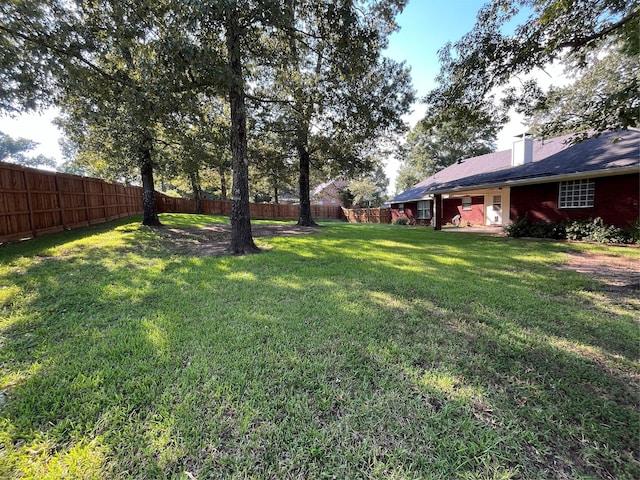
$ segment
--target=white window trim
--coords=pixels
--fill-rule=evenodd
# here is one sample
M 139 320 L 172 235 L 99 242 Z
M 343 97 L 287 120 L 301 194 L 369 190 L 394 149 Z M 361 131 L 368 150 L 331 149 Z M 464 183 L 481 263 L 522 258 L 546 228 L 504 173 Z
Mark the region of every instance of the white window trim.
M 592 208 L 594 206 L 595 190 L 595 181 L 590 179 L 582 179 L 578 180 L 571 180 L 560 182 L 559 186 L 558 203 L 558 209 Z
M 461 203 L 461 207 L 463 211 L 471 211 L 473 203 L 472 202 L 472 198 L 470 197 L 463 197 Z M 465 201 L 468 201 L 468 205 L 465 206 Z
M 404 203 L 400 203 L 397 208 L 399 213 L 404 213 Z

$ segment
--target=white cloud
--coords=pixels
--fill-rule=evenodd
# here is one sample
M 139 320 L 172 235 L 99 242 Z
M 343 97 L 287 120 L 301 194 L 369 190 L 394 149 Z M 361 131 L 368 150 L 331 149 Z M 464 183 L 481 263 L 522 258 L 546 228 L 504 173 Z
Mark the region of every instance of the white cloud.
M 50 109 L 40 114 L 23 114 L 14 118 L 10 117 L 0 117 L 0 131 L 14 138 L 20 137 L 32 140 L 39 144 L 34 150 L 28 152 L 27 156 L 36 156 L 40 154 L 49 157 L 53 157 L 59 165 L 64 160 L 59 145 L 59 140 L 62 135 L 59 129 L 53 124 L 53 120 L 59 115 L 58 111 L 54 109 Z

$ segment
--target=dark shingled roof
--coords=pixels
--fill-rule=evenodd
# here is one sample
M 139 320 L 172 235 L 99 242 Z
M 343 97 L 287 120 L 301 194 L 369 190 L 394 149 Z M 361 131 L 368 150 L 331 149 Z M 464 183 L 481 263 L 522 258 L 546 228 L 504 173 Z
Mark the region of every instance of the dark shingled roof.
M 565 143 L 572 137 L 568 135 L 546 140 L 533 142 L 533 163 L 511 167 L 511 150 L 505 150 L 467 159 L 446 168 L 396 196 L 389 203 L 399 203 L 420 199 L 434 193 L 444 193 L 480 187 L 487 187 L 503 185 L 513 182 L 526 183 L 538 183 L 548 177 L 551 182 L 554 177 L 558 177 L 581 173 L 593 172 L 640 165 L 640 131 L 635 129 L 604 133 L 598 137 L 589 139 L 575 145 Z

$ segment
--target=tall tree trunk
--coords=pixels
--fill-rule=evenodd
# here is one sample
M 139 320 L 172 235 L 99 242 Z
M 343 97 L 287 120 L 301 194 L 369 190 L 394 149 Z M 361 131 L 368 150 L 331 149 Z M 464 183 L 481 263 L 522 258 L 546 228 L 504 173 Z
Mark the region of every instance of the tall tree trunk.
M 244 100 L 244 82 L 240 41 L 241 37 L 241 28 L 238 22 L 237 13 L 232 7 L 227 11 L 226 28 L 226 38 L 229 66 L 232 73 L 232 81 L 229 93 L 229 98 L 231 114 L 231 142 L 233 175 L 232 196 L 232 208 L 230 216 L 231 230 L 231 243 L 228 250 L 234 254 L 245 254 L 259 251 L 252 237 L 250 217 L 248 175 L 246 116 L 246 110 Z
M 297 225 L 302 226 L 317 226 L 312 217 L 311 211 L 310 188 L 310 166 L 309 135 L 312 115 L 313 115 L 313 104 L 308 101 L 313 99 L 308 97 L 300 86 L 295 89 L 294 97 L 296 101 L 297 131 L 296 147 L 299 159 L 299 186 L 300 208 L 299 219 Z M 297 64 L 301 64 L 295 38 L 290 36 L 290 46 L 292 54 Z M 321 70 L 323 55 L 319 52 L 316 61 L 315 71 L 317 79 Z M 290 14 L 295 15 L 293 7 Z
M 162 226 L 158 216 L 155 193 L 153 170 L 153 165 L 151 155 L 150 139 L 144 139 L 140 154 L 140 164 L 143 189 L 142 193 L 143 197 L 143 225 L 152 226 Z
M 221 198 L 223 200 L 227 200 L 227 181 L 224 169 L 223 167 L 220 167 L 219 172 L 220 176 Z
M 297 146 L 299 161 L 299 188 L 300 204 L 299 219 L 297 225 L 302 226 L 317 226 L 317 225 L 312 218 L 311 210 L 310 189 L 310 154 L 302 143 Z
M 202 192 L 197 172 L 191 172 L 189 175 L 194 197 L 195 203 L 195 214 L 202 214 Z

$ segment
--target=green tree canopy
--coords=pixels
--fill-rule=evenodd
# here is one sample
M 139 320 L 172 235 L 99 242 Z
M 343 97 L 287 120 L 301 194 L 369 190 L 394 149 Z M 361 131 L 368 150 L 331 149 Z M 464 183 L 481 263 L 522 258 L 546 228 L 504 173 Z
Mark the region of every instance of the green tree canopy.
M 500 126 L 498 122 L 494 120 L 480 124 L 468 124 L 452 119 L 445 121 L 441 111 L 439 115 L 430 116 L 428 112 L 424 119 L 416 124 L 407 137 L 407 142 L 404 149 L 405 153 L 396 181 L 396 191 L 402 191 L 454 163 L 458 160 L 480 155 L 494 151 L 496 137 Z
M 640 33 L 640 12 L 638 0 L 492 0 L 479 11 L 476 23 L 472 30 L 456 42 L 447 44 L 440 52 L 441 71 L 437 79 L 440 84 L 426 96 L 427 104 L 435 111 L 472 113 L 458 118 L 461 122 L 482 124 L 487 118 L 482 115 L 495 109 L 494 97 L 501 87 L 507 90 L 501 97 L 503 109 L 516 105 L 521 109 L 531 108 L 532 101 L 539 102 L 540 90 L 533 81 L 524 82 L 523 88 L 506 88 L 511 79 L 521 77 L 558 60 L 580 69 L 592 67 L 599 57 L 592 54 L 599 50 L 604 42 L 621 42 L 626 56 L 637 52 Z M 602 121 L 598 115 L 586 114 L 581 116 L 580 131 L 591 130 L 596 133 L 612 128 L 622 128 L 637 124 L 638 113 L 638 89 L 632 78 L 626 76 L 623 88 L 615 88 L 599 102 L 599 108 L 616 108 L 615 121 Z M 506 24 L 517 20 L 527 14 L 526 19 L 514 28 L 513 34 L 505 34 Z M 573 102 L 574 107 L 588 108 L 587 103 Z M 568 91 L 554 90 L 552 97 Z M 575 123 L 567 123 L 566 128 L 576 128 Z
M 301 177 L 307 184 L 300 190 L 308 198 L 308 171 L 313 152 L 318 163 L 334 162 L 344 170 L 361 170 L 367 159 L 361 153 L 380 135 L 401 129 L 400 116 L 412 101 L 407 68 L 379 56 L 389 34 L 396 28 L 394 19 L 407 0 L 346 0 L 338 3 L 319 0 L 233 0 L 222 2 L 183 2 L 171 0 L 141 0 L 136 2 L 72 0 L 15 0 L 0 6 L 1 53 L 0 72 L 3 111 L 28 110 L 51 102 L 63 109 L 61 123 L 85 166 L 98 166 L 104 175 L 127 179 L 135 167 L 143 183 L 144 224 L 159 225 L 154 198 L 154 172 L 189 175 L 195 191 L 200 189 L 198 176 L 209 150 L 200 146 L 203 132 L 199 123 L 203 105 L 224 98 L 228 103 L 230 154 L 233 174 L 230 252 L 239 253 L 255 251 L 249 217 L 249 168 L 246 100 L 263 101 L 279 110 L 270 117 L 285 124 L 289 133 L 278 139 L 272 153 L 260 149 L 270 172 L 278 171 L 273 154 L 284 145 L 298 154 Z M 258 90 L 276 98 L 260 98 Z M 186 155 L 192 157 L 188 162 L 178 160 Z
M 629 54 L 620 41 L 612 45 L 607 44 L 601 49 L 593 53 L 594 58 L 588 63 L 588 67 L 579 70 L 580 76 L 570 85 L 558 88 L 551 87 L 547 92 L 538 91 L 536 96 L 534 87 L 530 89 L 531 101 L 522 106 L 521 111 L 527 116 L 533 132 L 546 137 L 567 133 L 573 134 L 574 141 L 586 138 L 594 131 L 599 132 L 640 125 L 640 65 L 637 54 Z
M 354 206 L 365 208 L 368 207 L 381 207 L 387 199 L 386 191 L 389 183 L 389 180 L 384 171 L 381 165 L 378 165 L 373 172 L 360 176 L 351 182 L 347 188 L 348 194 L 342 198 L 348 198 Z
M 288 24 L 284 26 L 282 38 L 273 37 L 272 42 L 280 47 L 282 62 L 261 77 L 269 79 L 258 96 L 272 100 L 269 106 L 271 129 L 280 136 L 279 145 L 285 145 L 296 154 L 299 173 L 298 186 L 301 203 L 299 225 L 311 225 L 310 192 L 311 167 L 330 170 L 333 177 L 340 175 L 353 176 L 374 167 L 367 154 L 380 137 L 397 133 L 405 128 L 400 116 L 408 110 L 413 99 L 408 68 L 381 56 L 389 34 L 397 28 L 395 17 L 406 4 L 406 0 L 380 0 L 333 2 L 318 0 L 296 0 L 287 3 Z

